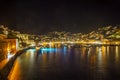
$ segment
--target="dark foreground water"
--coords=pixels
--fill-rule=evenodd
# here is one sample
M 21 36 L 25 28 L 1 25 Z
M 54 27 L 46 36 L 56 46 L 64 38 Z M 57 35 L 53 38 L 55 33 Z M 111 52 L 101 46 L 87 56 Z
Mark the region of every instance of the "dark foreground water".
M 52 48 L 47 49 L 47 48 L 40 51 L 36 51 L 35 49 L 31 49 L 24 53 L 19 57 L 17 59 L 11 72 L 9 76 L 9 80 L 120 80 L 120 46 L 102 46 L 100 47 L 90 47 L 72 48 L 68 48 L 64 47 L 60 48 Z

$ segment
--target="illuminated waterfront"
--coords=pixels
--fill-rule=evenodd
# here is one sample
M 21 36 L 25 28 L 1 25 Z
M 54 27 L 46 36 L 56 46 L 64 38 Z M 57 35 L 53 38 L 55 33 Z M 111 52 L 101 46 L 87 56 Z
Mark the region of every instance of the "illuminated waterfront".
M 0 11 L 1 9 L 0 18 L 0 80 L 120 80 L 120 4 L 119 0 L 88 0 L 89 1 L 83 0 L 1 0 Z
M 71 47 L 51 48 L 45 48 L 39 51 L 35 50 L 36 49 L 31 49 L 24 53 L 19 57 L 17 59 L 15 62 L 14 67 L 13 67 L 9 76 L 9 80 L 116 80 L 120 79 L 120 46 L 95 46 L 93 47 L 83 47 L 75 48 Z
M 80 33 L 73 33 L 64 31 L 58 32 L 59 31 L 48 32 L 47 34 L 41 35 L 43 34 L 37 35 L 25 34 L 21 33 L 18 31 L 10 30 L 6 27 L 2 26 L 0 26 L 1 31 L 0 38 L 0 62 L 1 60 L 0 67 L 1 70 L 0 75 L 0 79 L 7 78 L 7 77 L 11 80 L 50 80 L 48 79 L 57 80 L 80 80 L 78 79 L 87 80 L 108 80 L 112 79 L 119 78 L 120 74 L 120 59 L 119 55 L 120 51 L 120 31 L 119 27 L 117 27 L 107 26 L 102 28 L 98 28 L 97 30 L 84 34 L 79 32 Z M 33 49 L 29 50 L 25 53 L 18 57 L 12 69 L 12 63 L 13 65 L 14 61 L 10 62 L 9 60 L 12 60 L 12 56 L 14 59 L 14 55 L 19 55 L 15 53 L 20 51 L 19 50 L 30 48 L 34 48 L 36 45 L 36 49 Z M 11 70 L 10 75 L 8 70 Z M 11 63 L 8 66 L 7 63 Z M 41 50 L 37 49 L 41 48 Z M 9 76 L 7 75 L 5 74 L 9 74 Z

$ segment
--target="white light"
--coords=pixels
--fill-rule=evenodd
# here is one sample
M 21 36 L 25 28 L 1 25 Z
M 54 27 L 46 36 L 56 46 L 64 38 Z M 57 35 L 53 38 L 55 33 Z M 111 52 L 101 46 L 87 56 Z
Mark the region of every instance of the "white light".
M 97 44 L 102 44 L 102 42 L 98 41 L 94 42 Z
M 15 54 L 12 54 L 8 53 L 7 58 L 8 59 L 12 58 L 14 55 Z
M 31 44 L 30 46 L 35 46 L 35 44 Z
M 35 51 L 35 49 L 30 49 L 29 51 L 32 53 L 36 52 Z

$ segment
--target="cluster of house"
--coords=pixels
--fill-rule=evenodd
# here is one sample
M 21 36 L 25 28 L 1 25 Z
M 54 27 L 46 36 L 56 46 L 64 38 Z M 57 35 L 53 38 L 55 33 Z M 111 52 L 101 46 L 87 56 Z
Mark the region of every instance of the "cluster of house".
M 30 44 L 35 44 L 34 40 L 29 40 L 28 36 L 29 38 L 29 34 L 21 34 L 20 32 L 11 30 L 6 27 L 2 25 L 0 27 L 0 61 L 1 61 L 9 56 L 7 55 L 10 54 L 15 54 L 16 52 L 17 51 L 21 49 L 22 48 L 24 48 L 20 45 L 23 43 Z M 13 37 L 16 36 L 16 38 L 12 38 L 13 35 Z M 8 34 L 10 36 L 8 39 Z M 12 34 L 9 34 L 10 31 Z

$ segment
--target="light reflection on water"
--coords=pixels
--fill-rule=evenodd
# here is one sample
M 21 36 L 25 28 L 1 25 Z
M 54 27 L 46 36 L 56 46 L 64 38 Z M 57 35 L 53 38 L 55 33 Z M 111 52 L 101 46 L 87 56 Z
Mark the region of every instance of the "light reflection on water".
M 9 80 L 81 80 L 79 79 L 86 80 L 113 80 L 120 79 L 120 46 L 96 46 L 92 47 L 88 47 L 72 48 L 63 47 L 61 48 L 48 48 L 44 49 L 40 52 L 35 50 L 29 50 L 25 53 L 18 57 L 12 70 L 10 75 L 9 76 Z

